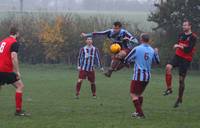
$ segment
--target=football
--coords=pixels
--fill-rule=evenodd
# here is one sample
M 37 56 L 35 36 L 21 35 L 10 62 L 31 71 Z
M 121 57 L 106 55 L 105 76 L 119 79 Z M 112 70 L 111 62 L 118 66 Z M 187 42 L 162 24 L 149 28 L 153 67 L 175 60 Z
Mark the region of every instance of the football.
M 115 43 L 111 45 L 110 48 L 111 53 L 117 53 L 121 50 L 121 46 L 119 44 Z

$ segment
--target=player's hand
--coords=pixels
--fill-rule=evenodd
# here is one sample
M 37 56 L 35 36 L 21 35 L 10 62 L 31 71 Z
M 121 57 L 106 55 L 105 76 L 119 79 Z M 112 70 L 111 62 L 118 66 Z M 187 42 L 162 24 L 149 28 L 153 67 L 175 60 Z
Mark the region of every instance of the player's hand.
M 175 48 L 173 49 L 179 48 L 183 49 L 184 47 L 178 44 L 175 44 L 173 48 Z
M 21 76 L 20 72 L 16 72 L 17 77 L 18 81 L 21 77 Z
M 127 37 L 124 37 L 123 40 L 129 40 L 131 38 Z
M 81 68 L 79 65 L 77 68 L 80 72 Z
M 82 37 L 86 37 L 88 35 L 85 33 L 81 33 L 80 37 L 81 36 Z
M 158 48 L 154 48 L 155 53 L 157 53 L 158 55 L 159 49 Z

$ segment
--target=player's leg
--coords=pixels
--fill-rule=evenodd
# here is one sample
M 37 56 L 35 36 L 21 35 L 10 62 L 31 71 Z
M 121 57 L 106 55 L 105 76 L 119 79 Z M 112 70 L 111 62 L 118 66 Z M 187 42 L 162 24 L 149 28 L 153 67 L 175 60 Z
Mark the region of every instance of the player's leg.
M 167 88 L 165 92 L 164 91 L 163 95 L 168 95 L 172 93 L 172 70 L 173 66 L 171 64 L 167 64 L 166 67 L 166 76 L 165 74 L 166 88 Z
M 142 105 L 143 99 L 142 94 L 145 89 L 146 85 L 144 85 L 143 87 L 142 82 L 138 81 L 132 81 L 131 84 L 130 90 L 130 94 L 131 98 L 136 110 L 136 112 L 132 113 L 133 118 L 134 117 L 137 117 L 142 118 L 140 117 L 144 118 L 144 114 L 142 109 Z
M 179 66 L 179 58 L 176 56 L 174 56 L 172 60 L 166 65 L 166 73 L 165 77 L 166 85 L 166 89 L 163 94 L 164 96 L 168 95 L 172 93 L 172 71 L 173 67 Z
M 80 91 L 83 80 L 86 79 L 86 71 L 80 70 L 79 72 L 79 76 L 78 80 L 76 84 L 76 98 L 78 99 L 80 95 Z
M 110 77 L 111 77 L 113 71 L 115 71 L 119 70 L 124 67 L 124 63 L 123 65 L 122 60 L 127 54 L 125 50 L 121 50 L 120 52 L 115 55 L 113 55 L 110 68 L 108 70 L 105 74 L 105 76 Z
M 180 106 L 178 105 L 181 103 L 182 103 L 184 91 L 185 89 L 185 80 L 187 73 L 187 71 L 190 65 L 190 62 L 184 61 L 182 61 L 179 68 L 179 84 L 178 97 L 176 101 L 174 106 L 175 108 Z
M 96 98 L 96 90 L 95 77 L 95 73 L 96 72 L 92 71 L 88 73 L 88 79 L 90 82 L 91 86 L 91 90 L 93 98 Z

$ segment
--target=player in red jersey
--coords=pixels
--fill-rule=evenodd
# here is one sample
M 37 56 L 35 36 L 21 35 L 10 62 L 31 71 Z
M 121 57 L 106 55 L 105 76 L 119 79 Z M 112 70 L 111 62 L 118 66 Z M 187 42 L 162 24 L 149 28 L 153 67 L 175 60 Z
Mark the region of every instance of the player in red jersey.
M 6 84 L 12 84 L 16 89 L 15 98 L 16 106 L 16 110 L 15 115 L 18 116 L 25 116 L 29 115 L 25 113 L 22 109 L 22 98 L 24 85 L 21 79 L 20 78 L 20 74 L 18 60 L 18 54 L 19 42 L 18 44 L 17 39 L 19 36 L 19 32 L 16 27 L 12 27 L 10 30 L 10 36 L 0 42 L 0 86 Z
M 178 43 L 174 45 L 174 49 L 176 50 L 175 55 L 171 61 L 166 65 L 166 82 L 167 90 L 163 92 L 165 93 L 162 95 L 168 95 L 172 93 L 172 71 L 173 67 L 179 67 L 179 92 L 178 97 L 174 105 L 175 108 L 179 106 L 182 101 L 185 85 L 185 79 L 187 72 L 188 69 L 193 58 L 193 55 L 195 51 L 195 46 L 197 39 L 197 38 L 196 34 L 193 33 L 191 28 L 192 26 L 190 22 L 191 21 L 185 20 L 183 23 L 183 33 L 179 34 L 178 41 Z

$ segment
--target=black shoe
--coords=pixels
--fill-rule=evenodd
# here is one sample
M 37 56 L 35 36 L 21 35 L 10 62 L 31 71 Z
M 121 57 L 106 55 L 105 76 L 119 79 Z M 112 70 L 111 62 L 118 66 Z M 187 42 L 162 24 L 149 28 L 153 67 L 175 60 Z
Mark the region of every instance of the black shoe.
M 142 114 L 136 113 L 138 112 L 133 112 L 132 114 L 131 112 L 131 117 L 138 119 L 145 119 L 145 116 Z
M 110 78 L 112 73 L 113 72 L 108 71 L 104 73 L 105 76 Z
M 179 104 L 182 104 L 182 100 L 180 100 L 178 99 L 175 103 L 173 107 L 176 108 L 177 108 L 181 105 Z
M 15 116 L 19 116 L 24 117 L 30 116 L 30 114 L 25 112 L 26 111 L 22 111 L 18 112 L 16 110 L 15 115 Z
M 168 89 L 163 92 L 163 96 L 168 96 L 166 95 L 172 94 L 173 90 L 172 92 L 172 89 Z

